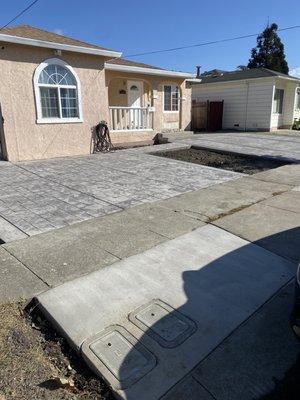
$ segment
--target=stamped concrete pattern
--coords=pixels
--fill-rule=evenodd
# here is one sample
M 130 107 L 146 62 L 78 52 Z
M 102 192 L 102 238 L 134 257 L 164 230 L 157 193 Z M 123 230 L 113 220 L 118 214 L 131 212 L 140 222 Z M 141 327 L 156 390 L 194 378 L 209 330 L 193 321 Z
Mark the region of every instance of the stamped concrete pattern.
M 297 202 L 292 199 L 298 192 L 289 190 L 294 186 L 286 185 L 282 182 L 283 177 L 282 168 L 273 170 L 272 176 L 281 175 L 281 183 L 255 179 L 258 174 L 233 180 L 196 191 L 186 193 L 164 200 L 153 203 L 146 203 L 117 212 L 78 223 L 28 238 L 7 243 L 3 246 L 22 263 L 27 266 L 51 287 L 94 271 L 116 261 L 139 253 L 168 240 L 191 231 L 208 221 L 220 225 L 225 221 L 234 221 L 234 215 L 240 215 L 238 211 L 243 210 L 242 218 L 235 224 L 224 226 L 225 229 L 243 235 L 240 229 L 245 226 L 244 231 L 247 237 L 270 250 L 274 249 L 281 255 L 298 254 L 298 242 L 295 219 L 291 211 L 296 211 Z M 247 218 L 252 209 L 251 205 L 257 202 L 258 207 L 266 199 L 270 200 L 268 207 L 269 212 L 266 223 L 264 214 L 260 215 L 266 206 L 257 209 L 256 223 L 252 223 L 252 214 Z M 295 179 L 298 166 L 294 164 L 288 175 L 294 176 L 294 183 L 300 184 Z M 279 216 L 282 211 L 291 217 Z M 283 204 L 287 211 L 279 209 Z M 141 149 L 132 149 L 133 153 Z M 263 235 L 269 236 L 266 240 Z M 222 218 L 225 214 L 229 217 Z M 271 207 L 273 203 L 276 207 Z
M 242 154 L 264 156 L 280 158 L 284 160 L 288 160 L 296 162 L 300 161 L 300 136 L 278 136 L 259 133 L 227 132 L 229 133 L 197 134 L 197 138 L 195 138 L 184 140 L 184 143 L 195 146 L 232 152 Z
M 206 225 L 182 236 L 159 245 L 143 253 L 128 258 L 87 276 L 66 283 L 38 296 L 38 301 L 46 314 L 60 331 L 76 349 L 81 349 L 88 364 L 98 373 L 104 376 L 118 394 L 124 399 L 157 400 L 178 382 L 243 321 L 247 318 L 277 290 L 292 278 L 295 272 L 295 265 L 259 247 L 211 225 Z M 133 312 L 155 334 L 166 336 L 167 340 L 176 340 L 175 334 L 180 335 L 182 327 L 173 329 L 177 324 L 176 312 L 189 319 L 198 328 L 175 346 L 165 346 L 152 335 L 129 320 L 128 315 Z M 145 317 L 140 311 L 155 300 L 159 304 L 165 303 L 176 311 L 163 316 L 157 320 L 155 308 Z M 146 350 L 156 358 L 156 365 L 151 361 L 144 375 L 135 381 L 134 376 L 140 368 L 144 368 L 147 359 L 152 360 L 149 356 L 143 356 Z M 137 353 L 130 344 L 130 334 L 137 340 L 140 346 Z M 121 326 L 125 336 L 120 335 Z
M 8 164 L 0 170 L 0 217 L 19 231 L 13 239 L 19 239 L 21 234 L 30 236 L 96 217 L 116 212 L 138 204 L 149 203 L 220 183 L 229 180 L 239 178 L 239 174 L 173 160 L 164 159 L 139 152 L 124 150 L 115 153 L 30 162 L 25 162 L 14 165 Z M 11 232 L 0 238 L 5 241 L 13 240 Z

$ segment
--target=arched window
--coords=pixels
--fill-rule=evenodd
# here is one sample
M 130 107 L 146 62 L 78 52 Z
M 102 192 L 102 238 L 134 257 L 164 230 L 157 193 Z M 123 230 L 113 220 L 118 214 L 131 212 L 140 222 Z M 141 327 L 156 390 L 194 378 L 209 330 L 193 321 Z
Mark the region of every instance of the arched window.
M 60 59 L 50 59 L 39 65 L 35 72 L 34 80 L 37 109 L 37 122 L 42 123 L 67 122 L 81 122 L 80 91 L 79 82 L 73 69 Z

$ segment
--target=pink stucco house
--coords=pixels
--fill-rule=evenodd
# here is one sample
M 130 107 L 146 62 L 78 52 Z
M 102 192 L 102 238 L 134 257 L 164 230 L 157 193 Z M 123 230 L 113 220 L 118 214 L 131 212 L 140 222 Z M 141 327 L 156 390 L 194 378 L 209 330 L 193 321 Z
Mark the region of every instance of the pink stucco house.
M 92 132 L 95 125 L 101 120 L 108 121 L 113 143 L 120 145 L 143 143 L 151 143 L 156 133 L 171 130 L 190 130 L 191 110 L 191 90 L 186 83 L 186 79 L 193 78 L 194 74 L 171 71 L 123 59 L 120 52 L 110 50 L 32 27 L 24 25 L 5 29 L 0 31 L 0 71 L 1 75 L 0 96 L 1 113 L 0 120 L 0 157 L 12 161 L 29 160 L 65 156 L 90 154 L 92 150 Z

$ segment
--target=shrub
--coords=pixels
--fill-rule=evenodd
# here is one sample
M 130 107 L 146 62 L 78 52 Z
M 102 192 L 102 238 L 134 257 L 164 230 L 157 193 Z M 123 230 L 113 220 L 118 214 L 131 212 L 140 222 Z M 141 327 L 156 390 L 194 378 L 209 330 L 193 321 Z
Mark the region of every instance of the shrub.
M 294 123 L 292 127 L 293 130 L 300 130 L 300 119 L 297 120 L 296 118 L 294 121 Z

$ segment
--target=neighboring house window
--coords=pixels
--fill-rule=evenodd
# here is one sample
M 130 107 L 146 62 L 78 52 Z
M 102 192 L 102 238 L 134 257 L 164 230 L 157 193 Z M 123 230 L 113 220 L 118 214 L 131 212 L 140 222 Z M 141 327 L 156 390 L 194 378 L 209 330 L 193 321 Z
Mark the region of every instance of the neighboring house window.
M 297 89 L 296 102 L 296 109 L 299 110 L 300 110 L 300 88 Z
M 179 90 L 178 86 L 174 85 L 165 85 L 164 88 L 164 111 L 178 111 L 179 109 Z
M 57 59 L 52 59 L 44 62 L 36 69 L 34 80 L 37 106 L 38 122 L 76 122 L 81 121 L 80 98 L 79 82 L 72 68 L 61 60 Z
M 282 89 L 277 89 L 276 87 L 274 95 L 274 110 L 273 112 L 278 114 L 282 114 L 283 110 L 283 106 L 284 90 Z

